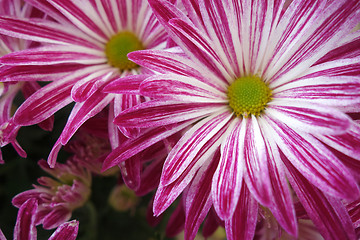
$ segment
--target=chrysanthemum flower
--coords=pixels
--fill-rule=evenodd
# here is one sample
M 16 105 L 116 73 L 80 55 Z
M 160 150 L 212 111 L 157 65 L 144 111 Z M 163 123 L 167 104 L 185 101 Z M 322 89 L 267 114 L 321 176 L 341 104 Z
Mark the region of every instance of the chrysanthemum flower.
M 35 224 L 36 225 L 42 224 L 45 229 L 51 229 L 57 227 L 71 218 L 73 210 L 83 206 L 87 201 L 90 195 L 91 175 L 89 171 L 72 161 L 68 160 L 65 164 L 57 163 L 54 168 L 50 168 L 44 160 L 40 160 L 39 164 L 42 169 L 51 175 L 51 177 L 42 177 L 38 179 L 40 185 L 34 185 L 34 189 L 25 191 L 15 196 L 12 201 L 13 205 L 20 208 L 28 199 L 36 199 L 38 203 L 38 209 L 36 213 Z
M 24 202 L 19 209 L 15 227 L 14 230 L 13 240 L 37 240 L 37 231 L 35 223 L 36 215 L 38 208 L 38 203 L 36 199 L 32 198 Z M 63 223 L 56 230 L 50 237 L 49 240 L 60 240 L 64 239 L 71 240 L 75 240 L 77 236 L 79 223 L 75 220 Z M 6 240 L 6 238 L 0 228 L 0 240 Z
M 60 146 L 65 145 L 74 133 L 85 121 L 101 111 L 106 106 L 110 103 L 114 103 L 115 114 L 144 100 L 141 96 L 131 95 L 118 95 L 103 93 L 102 89 L 109 83 L 118 80 L 116 85 L 118 92 L 133 94 L 138 93 L 138 86 L 144 77 L 137 77 L 137 73 L 146 73 L 143 68 L 127 59 L 127 54 L 135 50 L 165 48 L 167 40 L 167 34 L 157 20 L 145 0 L 136 0 L 126 1 L 120 0 L 82 1 L 58 0 L 46 1 L 28 0 L 27 2 L 40 9 L 51 18 L 49 20 L 16 18 L 4 16 L 0 18 L 0 32 L 12 36 L 42 42 L 45 46 L 9 54 L 1 58 L 0 63 L 5 64 L 10 67 L 2 74 L 6 81 L 14 81 L 20 78 L 26 81 L 53 81 L 34 94 L 20 106 L 12 118 L 15 126 L 22 126 L 35 124 L 47 118 L 63 107 L 74 101 L 76 102 L 66 125 L 50 156 L 49 163 L 53 167 Z M 133 136 L 136 132 L 129 132 L 122 127 L 123 133 L 128 136 Z M 29 65 L 36 67 L 23 69 Z
M 259 204 L 270 209 L 282 228 L 293 236 L 297 236 L 297 222 L 288 183 L 292 186 L 308 214 L 325 239 L 356 239 L 350 217 L 338 198 L 353 199 L 359 197 L 359 189 L 353 174 L 359 173 L 360 148 L 360 128 L 345 112 L 355 112 L 360 102 L 359 53 L 360 32 L 350 32 L 360 20 L 360 1 L 354 0 L 326 1 L 293 0 L 287 9 L 283 9 L 284 1 L 272 1 L 248 0 L 200 1 L 183 0 L 188 16 L 164 0 L 148 0 L 153 10 L 172 38 L 186 54 L 179 54 L 152 50 L 135 52 L 128 55 L 131 60 L 160 74 L 148 78 L 140 85 L 140 94 L 154 99 L 119 114 L 115 120 L 118 125 L 125 127 L 156 127 L 140 137 L 123 144 L 105 160 L 104 169 L 115 165 L 179 130 L 191 125 L 169 154 L 164 165 L 160 182 L 154 201 L 154 214 L 159 215 L 174 201 L 188 185 L 193 198 L 189 198 L 193 210 L 187 210 L 188 228 L 195 227 L 188 219 L 199 221 L 205 217 L 202 211 L 213 205 L 218 215 L 224 220 L 228 239 L 253 239 Z M 190 228 L 186 239 L 194 238 Z M 201 192 L 203 197 L 196 198 Z

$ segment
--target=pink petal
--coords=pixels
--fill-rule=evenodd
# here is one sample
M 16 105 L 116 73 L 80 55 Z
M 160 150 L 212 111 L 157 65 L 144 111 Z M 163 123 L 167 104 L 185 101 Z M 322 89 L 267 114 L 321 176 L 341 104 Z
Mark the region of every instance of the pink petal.
M 124 77 L 121 77 L 113 80 L 107 84 L 103 91 L 107 93 L 128 94 L 135 94 L 139 95 L 139 88 L 142 81 L 146 79 L 150 75 L 132 75 Z
M 40 89 L 26 100 L 17 110 L 13 117 L 15 123 L 23 126 L 36 124 L 46 119 L 52 115 L 57 111 L 72 102 L 70 95 L 71 87 L 77 79 L 72 77 L 70 78 L 65 78 L 61 80 L 51 83 L 45 86 Z
M 138 127 L 136 128 L 154 127 L 176 123 L 188 120 L 207 116 L 213 112 L 217 111 L 221 104 L 211 103 L 186 103 L 169 101 L 165 102 L 159 101 L 149 101 L 133 107 L 129 109 L 122 112 L 115 118 L 114 123 L 121 126 L 128 127 Z
M 175 124 L 172 126 L 168 126 L 168 128 L 159 127 L 159 128 L 150 129 L 142 134 L 138 138 L 130 139 L 122 144 L 111 152 L 107 157 L 104 162 L 102 171 L 106 170 L 133 156 L 147 148 L 164 139 L 172 135 L 186 127 L 190 125 L 193 121 L 189 121 L 179 124 Z
M 77 236 L 78 232 L 79 222 L 75 220 L 72 221 L 63 223 L 59 226 L 54 233 L 50 236 L 49 240 L 65 240 L 63 239 L 70 240 L 75 240 Z
M 67 74 L 78 70 L 85 66 L 78 64 L 62 64 L 58 65 L 50 65 L 45 67 L 40 67 L 24 65 L 14 66 L 7 66 L 0 71 L 0 77 L 4 82 L 17 81 L 54 81 L 58 80 L 63 77 Z
M 60 137 L 61 139 L 61 144 L 64 145 L 66 144 L 77 130 L 86 120 L 94 116 L 106 107 L 113 98 L 113 96 L 101 92 L 101 88 L 99 91 L 92 94 L 85 102 L 81 103 L 76 103 L 70 115 L 66 125 L 64 128 Z
M 7 240 L 1 229 L 0 230 L 0 240 Z
M 299 101 L 307 101 L 313 103 L 325 105 L 332 107 L 344 108 L 345 107 L 354 107 L 354 105 L 360 104 L 360 95 L 358 94 L 360 91 L 360 83 L 359 78 L 355 78 L 351 76 L 339 76 L 331 77 L 327 76 L 325 77 L 320 77 L 304 79 L 292 82 L 293 83 L 283 85 L 283 90 L 279 89 L 280 88 L 276 89 L 277 93 L 274 94 L 274 98 L 295 99 Z
M 38 204 L 36 199 L 31 198 L 24 203 L 23 203 L 19 209 L 16 224 L 14 230 L 14 240 L 36 240 L 37 238 L 37 232 L 34 221 L 35 221 L 36 212 L 38 207 Z
M 187 204 L 186 209 L 185 234 L 185 239 L 194 239 L 196 235 L 201 224 L 205 218 L 209 211 L 212 205 L 211 192 L 211 181 L 213 177 L 215 171 L 219 162 L 219 151 L 214 157 L 209 164 L 205 164 L 201 167 L 192 181 L 191 185 L 190 185 L 186 195 L 186 203 L 191 203 L 189 207 Z
M 268 161 L 267 161 L 269 172 L 270 181 L 270 185 L 272 189 L 272 206 L 269 207 L 272 213 L 279 223 L 284 229 L 288 233 L 295 237 L 297 237 L 298 226 L 294 207 L 293 202 L 286 177 L 284 169 L 284 165 L 281 161 L 280 153 L 277 146 L 271 140 L 271 135 L 267 135 L 266 138 L 267 139 L 266 143 L 268 154 Z M 269 132 L 263 131 L 267 134 Z
M 304 132 L 308 132 L 314 134 L 320 134 L 335 135 L 343 133 L 347 130 L 350 124 L 350 118 L 345 114 L 333 108 L 328 107 L 321 105 L 319 105 L 304 101 L 284 100 L 277 101 L 270 102 L 271 105 L 266 109 L 266 114 L 270 116 L 278 122 L 283 122 L 291 128 Z
M 61 46 L 48 46 L 29 49 L 10 53 L 0 58 L 0 63 L 8 65 L 49 65 L 69 63 L 82 64 L 95 64 L 106 63 L 106 58 L 96 51 L 92 51 L 92 49 L 82 47 L 68 46 Z
M 169 21 L 171 31 L 176 35 L 172 38 L 196 64 L 205 66 L 209 72 L 210 72 L 226 83 L 228 83 L 226 79 L 231 77 L 224 67 L 221 63 L 222 62 L 211 41 L 208 37 L 191 24 L 180 19 L 173 19 Z
M 233 216 L 240 194 L 243 177 L 244 168 L 243 159 L 243 154 L 245 131 L 245 126 L 243 121 L 238 121 L 237 117 L 230 126 L 231 131 L 228 134 L 223 144 L 221 144 L 221 156 L 219 164 L 212 180 L 212 194 L 214 207 L 220 218 L 227 220 Z
M 215 88 L 222 91 L 224 83 L 218 80 L 216 76 L 207 71 L 201 65 L 197 65 L 191 60 L 183 54 L 159 50 L 144 50 L 140 51 L 136 51 L 128 54 L 128 58 L 140 65 L 150 69 L 156 72 L 166 74 L 173 73 L 184 76 L 196 78 L 196 79 L 209 85 Z M 213 81 L 209 81 L 210 78 Z
M 178 178 L 178 179 L 171 183 L 167 185 L 160 184 L 155 195 L 154 205 L 153 209 L 155 215 L 159 215 L 169 207 L 183 191 L 188 185 L 191 181 L 195 175 L 197 171 L 201 166 L 196 166 L 195 163 L 204 163 L 205 165 L 213 161 L 218 161 L 219 157 L 219 149 L 218 147 L 214 149 L 206 149 L 197 155 L 193 160 L 194 164 L 183 172 Z M 215 139 L 219 140 L 219 136 L 216 136 Z M 219 134 L 220 136 L 223 134 Z
M 109 69 L 100 69 L 102 70 L 96 71 L 96 70 L 85 77 L 79 81 L 76 82 L 71 91 L 71 95 L 74 101 L 78 102 L 82 102 L 86 101 L 89 97 L 101 88 L 102 90 L 107 81 L 108 82 L 111 81 L 111 75 L 113 74 L 113 70 Z
M 72 213 L 69 209 L 63 208 L 54 208 L 50 213 L 46 215 L 42 222 L 44 230 L 45 229 L 51 229 L 55 228 L 59 226 L 70 219 Z
M 235 211 L 231 219 L 225 221 L 225 226 L 227 238 L 230 240 L 252 240 L 255 234 L 255 230 L 257 222 L 258 208 L 258 204 L 255 200 L 251 195 L 250 191 L 249 191 L 246 186 L 244 181 L 241 190 L 240 197 L 239 201 Z
M 203 83 L 194 78 L 169 74 L 165 75 L 156 75 L 148 78 L 142 83 L 140 87 L 140 91 L 142 95 L 147 96 L 153 99 L 169 100 L 173 100 L 187 102 L 227 102 L 227 98 L 225 94 L 212 87 L 205 83 Z
M 65 43 L 76 44 L 82 46 L 87 46 L 93 48 L 98 48 L 95 44 L 87 40 L 92 40 L 83 38 L 85 37 L 80 37 L 79 31 L 75 28 L 71 27 L 68 25 L 63 25 L 47 20 L 42 20 L 38 19 L 35 21 L 28 22 L 30 21 L 27 19 L 17 19 L 6 17 L 0 17 L 0 33 L 7 34 L 13 37 L 22 38 L 34 41 L 38 41 L 42 42 L 63 44 Z M 73 33 L 78 34 L 78 35 L 71 34 Z
M 263 205 L 267 207 L 271 205 L 271 189 L 269 171 L 267 162 L 268 160 L 268 154 L 264 140 L 263 134 L 260 128 L 259 123 L 256 117 L 252 115 L 252 117 L 244 120 L 245 124 L 244 149 L 242 159 L 246 160 L 245 161 L 245 167 L 246 171 L 244 176 L 247 185 L 250 191 L 259 202 Z
M 141 161 L 140 156 L 135 155 L 135 156 L 127 160 L 122 162 L 118 165 L 121 171 L 121 173 L 123 180 L 126 185 L 126 186 L 135 191 L 139 189 L 140 185 L 140 181 Z

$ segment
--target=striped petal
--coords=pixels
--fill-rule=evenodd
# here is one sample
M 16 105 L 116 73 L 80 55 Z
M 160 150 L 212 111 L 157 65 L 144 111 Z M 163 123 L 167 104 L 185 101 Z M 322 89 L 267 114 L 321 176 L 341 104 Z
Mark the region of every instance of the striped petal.
M 256 200 L 252 197 L 250 192 L 246 186 L 244 181 L 241 187 L 240 197 L 237 206 L 233 215 L 231 219 L 225 221 L 225 226 L 227 238 L 230 240 L 251 240 L 254 238 L 257 221 L 258 209 L 258 204 Z
M 323 134 L 335 135 L 343 133 L 347 130 L 350 124 L 351 119 L 344 113 L 339 111 L 334 108 L 327 107 L 322 105 L 313 104 L 305 101 L 283 100 L 278 99 L 269 103 L 269 107 L 265 110 L 267 115 L 274 119 L 276 121 L 283 122 L 290 127 L 297 130 L 305 132 Z
M 337 76 L 335 77 L 321 77 L 304 79 L 287 84 L 282 87 L 276 89 L 276 94 L 274 91 L 274 98 L 295 99 L 301 101 L 307 101 L 318 104 L 327 105 L 331 107 L 346 108 L 352 109 L 356 105 L 360 104 L 360 77 L 346 76 Z
M 194 122 L 192 121 L 186 121 L 186 122 L 175 124 L 171 126 L 167 126 L 167 128 L 161 127 L 150 129 L 146 131 L 140 135 L 136 138 L 123 142 L 120 146 L 113 150 L 107 157 L 104 162 L 102 171 L 106 170 L 133 156 L 147 148 L 164 139 L 172 135 L 188 126 Z
M 129 127 L 139 127 L 141 128 L 162 126 L 197 118 L 204 117 L 212 113 L 217 111 L 222 104 L 212 103 L 186 103 L 171 101 L 166 102 L 158 101 L 151 101 L 140 104 L 122 112 L 115 118 L 114 123 L 120 126 Z
M 28 40 L 44 42 L 50 43 L 65 44 L 75 44 L 81 46 L 85 46 L 98 49 L 97 45 L 89 41 L 90 39 L 82 36 L 80 37 L 78 32 L 76 28 L 69 27 L 68 25 L 64 26 L 47 20 L 38 20 L 35 22 L 31 22 L 27 19 L 15 19 L 7 17 L 0 17 L 0 33 L 9 35 L 13 37 L 19 38 L 23 38 Z M 72 33 L 76 33 L 78 35 L 73 35 Z
M 293 202 L 286 177 L 284 165 L 281 159 L 280 154 L 275 142 L 271 141 L 272 138 L 271 131 L 266 131 L 267 125 L 262 123 L 262 119 L 259 119 L 259 124 L 263 126 L 263 132 L 265 136 L 268 155 L 268 161 L 267 161 L 269 172 L 270 181 L 270 185 L 272 189 L 272 206 L 269 207 L 272 213 L 279 223 L 285 230 L 288 233 L 295 237 L 297 237 L 298 226 L 294 207 Z
M 267 161 L 268 161 L 268 154 L 261 129 L 259 125 L 258 121 L 256 117 L 252 116 L 252 117 L 244 120 L 245 124 L 244 149 L 242 158 L 245 160 L 245 167 L 246 171 L 244 176 L 247 186 L 258 202 L 265 206 L 271 206 L 271 190 L 269 173 Z
M 233 215 L 240 195 L 241 188 L 244 169 L 243 159 L 243 155 L 245 132 L 245 127 L 244 122 L 240 121 L 239 122 L 237 117 L 230 126 L 226 138 L 221 146 L 221 156 L 220 161 L 213 178 L 212 183 L 212 194 L 214 207 L 220 218 L 227 220 Z
M 70 94 L 72 85 L 76 82 L 76 78 L 74 79 L 72 75 L 71 78 L 65 78 L 56 82 L 53 82 L 40 89 L 25 101 L 17 110 L 13 117 L 15 123 L 23 126 L 36 124 L 46 119 L 52 115 L 57 111 L 72 102 Z
M 50 47 L 46 46 L 44 47 L 34 48 L 16 52 L 10 53 L 0 58 L 0 63 L 11 65 L 38 65 L 61 64 L 67 63 L 84 64 L 97 64 L 106 63 L 106 59 L 102 52 L 84 47 L 76 46 L 52 46 Z
M 211 185 L 210 183 L 218 164 L 218 162 L 220 155 L 218 151 L 214 157 L 209 164 L 206 164 L 200 168 L 193 180 L 187 192 L 185 201 L 186 203 L 186 215 L 184 235 L 185 239 L 194 239 L 198 231 L 201 224 L 204 220 L 210 209 L 212 205 L 211 190 Z
M 14 240 L 36 240 L 37 238 L 37 232 L 35 224 L 35 219 L 36 213 L 38 206 L 37 200 L 33 198 L 32 198 L 23 203 L 19 209 L 16 224 L 14 230 Z
M 135 94 L 140 95 L 139 90 L 140 85 L 145 79 L 149 77 L 150 76 L 145 74 L 143 75 L 132 75 L 115 79 L 109 82 L 105 87 L 103 91 L 108 93 L 127 94 Z
M 66 144 L 77 130 L 86 120 L 94 116 L 106 107 L 113 98 L 113 96 L 103 93 L 99 89 L 99 91 L 95 93 L 84 102 L 82 103 L 76 103 L 70 115 L 66 125 L 64 128 L 60 137 L 61 139 L 61 144 L 64 145 Z
M 142 95 L 147 96 L 153 99 L 171 100 L 175 101 L 190 102 L 209 102 L 207 103 L 216 102 L 227 102 L 225 94 L 202 82 L 198 81 L 194 78 L 169 74 L 164 75 L 158 75 L 152 76 L 148 78 L 141 84 L 140 91 Z
M 49 240 L 61 240 L 65 239 L 70 240 L 75 240 L 78 234 L 79 222 L 75 220 L 72 221 L 63 223 L 59 226 L 54 233 L 50 236 Z

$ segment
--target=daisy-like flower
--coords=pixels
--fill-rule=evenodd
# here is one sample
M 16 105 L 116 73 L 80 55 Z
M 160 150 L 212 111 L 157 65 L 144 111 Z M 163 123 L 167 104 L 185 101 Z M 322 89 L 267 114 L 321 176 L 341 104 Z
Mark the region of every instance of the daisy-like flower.
M 38 208 L 38 203 L 36 199 L 32 198 L 24 202 L 19 209 L 15 227 L 14 230 L 14 235 L 13 240 L 37 240 L 37 231 L 35 223 L 36 215 Z M 77 236 L 79 223 L 75 220 L 63 223 L 56 230 L 50 237 L 49 240 L 60 240 L 64 239 L 71 240 L 75 240 Z M 0 240 L 6 240 L 6 238 L 0 228 Z
M 153 10 L 172 38 L 183 50 L 184 54 L 153 50 L 130 53 L 128 57 L 136 63 L 159 73 L 146 79 L 140 86 L 140 94 L 154 99 L 125 111 L 116 116 L 115 123 L 124 127 L 154 127 L 138 138 L 124 143 L 105 159 L 104 169 L 114 166 L 154 143 L 186 127 L 191 126 L 170 152 L 165 162 L 154 202 L 154 214 L 159 215 L 188 187 L 188 200 L 185 239 L 193 239 L 192 228 L 197 227 L 189 219 L 199 221 L 205 218 L 204 212 L 213 205 L 220 218 L 224 220 L 228 239 L 252 239 L 255 231 L 259 204 L 269 209 L 282 227 L 295 238 L 298 232 L 297 222 L 288 182 L 290 183 L 309 216 L 325 239 L 356 239 L 349 215 L 339 199 L 355 199 L 360 195 L 357 181 L 360 164 L 360 128 L 345 112 L 356 112 L 360 102 L 359 53 L 360 32 L 351 32 L 360 19 L 360 1 L 354 0 L 326 1 L 293 0 L 288 7 L 284 8 L 285 1 L 239 0 L 215 0 L 183 1 L 187 15 L 164 0 L 148 0 Z
M 38 203 L 38 208 L 36 212 L 35 225 L 43 224 L 44 229 L 50 229 L 55 228 L 67 221 L 71 218 L 72 211 L 84 205 L 87 201 L 90 195 L 91 175 L 88 170 L 69 160 L 64 164 L 56 163 L 55 168 L 50 168 L 44 159 L 38 163 L 42 169 L 51 175 L 51 177 L 42 177 L 37 180 L 41 185 L 34 185 L 34 189 L 25 191 L 15 196 L 12 201 L 13 205 L 20 208 L 24 203 L 30 199 L 36 199 Z
M 66 144 L 77 129 L 87 120 L 102 110 L 110 103 L 114 103 L 113 112 L 117 113 L 144 100 L 140 97 L 135 95 L 116 95 L 101 92 L 104 86 L 118 79 L 116 87 L 120 93 L 138 94 L 138 86 L 145 76 L 137 77 L 138 73 L 146 73 L 143 68 L 128 60 L 127 54 L 135 50 L 165 48 L 167 40 L 167 34 L 157 20 L 146 0 L 133 0 L 129 1 L 119 0 L 82 1 L 58 0 L 41 1 L 35 0 L 26 1 L 47 14 L 52 19 L 29 19 L 4 16 L 0 18 L 0 33 L 30 40 L 42 42 L 45 46 L 9 54 L 1 58 L 0 63 L 8 65 L 8 69 L 2 75 L 6 81 L 14 81 L 20 79 L 27 81 L 53 81 L 34 94 L 21 105 L 12 118 L 13 126 L 22 126 L 35 124 L 47 118 L 63 107 L 74 101 L 76 102 L 64 130 L 55 145 L 49 159 L 50 166 L 54 166 L 56 155 L 61 146 Z M 122 128 L 123 133 L 128 136 L 132 136 L 136 131 L 130 132 Z M 30 64 L 35 67 L 23 69 Z

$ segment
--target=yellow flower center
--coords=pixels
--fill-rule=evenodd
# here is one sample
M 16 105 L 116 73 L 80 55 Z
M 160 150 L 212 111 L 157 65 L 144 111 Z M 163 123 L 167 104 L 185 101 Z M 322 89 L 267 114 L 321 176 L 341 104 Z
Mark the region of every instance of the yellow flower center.
M 105 51 L 109 64 L 114 67 L 118 68 L 122 71 L 126 70 L 130 70 L 138 67 L 138 65 L 127 58 L 127 54 L 134 51 L 139 50 L 143 50 L 144 47 L 137 37 L 132 33 L 128 31 L 124 31 L 117 34 L 110 38 L 108 42 L 105 47 Z
M 242 77 L 235 80 L 228 88 L 228 92 L 227 94 L 229 102 L 229 105 L 233 111 L 237 116 L 249 117 L 251 115 L 259 116 L 265 108 L 267 104 L 271 99 L 271 91 L 267 84 L 260 78 L 251 74 L 250 76 Z

